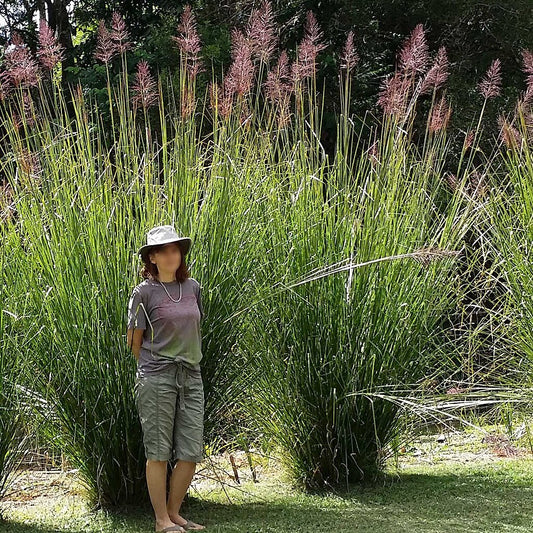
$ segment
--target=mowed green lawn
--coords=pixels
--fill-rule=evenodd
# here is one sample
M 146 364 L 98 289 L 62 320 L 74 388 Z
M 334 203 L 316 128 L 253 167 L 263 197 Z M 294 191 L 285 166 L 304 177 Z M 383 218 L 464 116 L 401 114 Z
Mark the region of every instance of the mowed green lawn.
M 410 532 L 427 533 L 460 532 L 533 532 L 533 457 L 530 452 L 519 456 L 500 457 L 487 445 L 481 445 L 481 435 L 473 439 L 471 433 L 467 445 L 452 437 L 445 444 L 437 444 L 434 434 L 407 449 L 397 466 L 392 463 L 382 481 L 374 486 L 359 486 L 327 494 L 304 494 L 292 489 L 290 483 L 271 466 L 258 467 L 258 484 L 251 481 L 244 460 L 240 463 L 241 484 L 237 489 L 227 474 L 232 471 L 227 458 L 216 463 L 227 472 L 217 469 L 217 475 L 228 483 L 224 488 L 202 477 L 202 473 L 213 476 L 209 468 L 200 471 L 182 514 L 207 526 L 206 532 L 315 532 L 320 531 L 390 533 Z M 130 508 L 112 512 L 100 511 L 91 514 L 78 491 L 58 482 L 50 483 L 51 474 L 44 474 L 28 490 L 34 493 L 32 498 L 19 498 L 1 503 L 7 521 L 0 524 L 0 531 L 9 533 L 96 532 L 147 532 L 155 530 L 151 508 Z

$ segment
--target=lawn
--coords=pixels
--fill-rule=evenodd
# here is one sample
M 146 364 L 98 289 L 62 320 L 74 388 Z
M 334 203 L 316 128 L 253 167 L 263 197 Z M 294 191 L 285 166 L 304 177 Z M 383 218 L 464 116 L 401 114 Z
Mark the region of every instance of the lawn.
M 396 461 L 392 460 L 382 480 L 374 486 L 357 486 L 324 494 L 304 494 L 293 489 L 275 459 L 255 456 L 257 483 L 253 482 L 244 456 L 238 453 L 234 455 L 241 482 L 238 486 L 232 479 L 228 455 L 216 457 L 199 467 L 191 489 L 191 497 L 182 510 L 183 515 L 203 523 L 213 532 L 309 532 L 320 531 L 389 533 L 410 532 L 428 533 L 457 532 L 531 532 L 533 527 L 533 455 L 527 448 L 511 442 L 496 427 L 490 427 L 490 438 L 474 430 L 445 433 L 446 440 L 438 439 L 438 434 L 427 434 L 413 440 Z M 77 485 L 75 471 L 25 471 L 18 479 L 11 495 L 0 505 L 6 520 L 0 527 L 1 532 L 17 533 L 88 532 L 120 531 L 127 533 L 148 532 L 154 529 L 151 508 L 131 508 L 91 513 L 84 503 L 82 487 Z

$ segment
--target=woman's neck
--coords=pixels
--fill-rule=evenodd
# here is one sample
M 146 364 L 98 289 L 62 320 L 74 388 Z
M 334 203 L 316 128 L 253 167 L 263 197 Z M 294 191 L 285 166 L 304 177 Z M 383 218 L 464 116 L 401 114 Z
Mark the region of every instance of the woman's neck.
M 167 282 L 165 283 L 176 281 L 176 278 L 174 273 L 161 273 L 161 272 L 156 275 L 156 279 L 163 282 Z

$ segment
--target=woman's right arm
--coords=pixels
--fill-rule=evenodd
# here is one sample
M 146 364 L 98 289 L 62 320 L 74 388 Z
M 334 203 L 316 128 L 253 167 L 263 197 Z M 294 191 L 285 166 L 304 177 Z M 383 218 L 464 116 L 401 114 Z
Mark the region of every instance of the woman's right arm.
M 128 329 L 127 334 L 127 339 L 128 345 L 133 353 L 137 360 L 139 360 L 140 352 L 140 348 L 142 344 L 144 329 L 140 329 L 134 328 L 136 329 Z
M 128 324 L 127 339 L 128 345 L 138 361 L 140 353 L 140 348 L 142 344 L 144 331 L 146 328 L 146 314 L 145 307 L 140 288 L 137 285 L 133 290 L 128 303 Z

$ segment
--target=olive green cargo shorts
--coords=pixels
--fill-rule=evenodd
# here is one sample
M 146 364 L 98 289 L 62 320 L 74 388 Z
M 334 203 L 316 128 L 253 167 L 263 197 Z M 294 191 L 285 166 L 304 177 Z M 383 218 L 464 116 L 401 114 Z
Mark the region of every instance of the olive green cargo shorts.
M 180 459 L 200 463 L 204 458 L 203 432 L 204 402 L 203 380 L 200 371 L 191 370 L 178 362 L 167 365 L 169 369 L 156 373 L 141 375 L 137 372 L 134 388 L 135 403 L 141 422 L 146 459 L 164 461 Z

